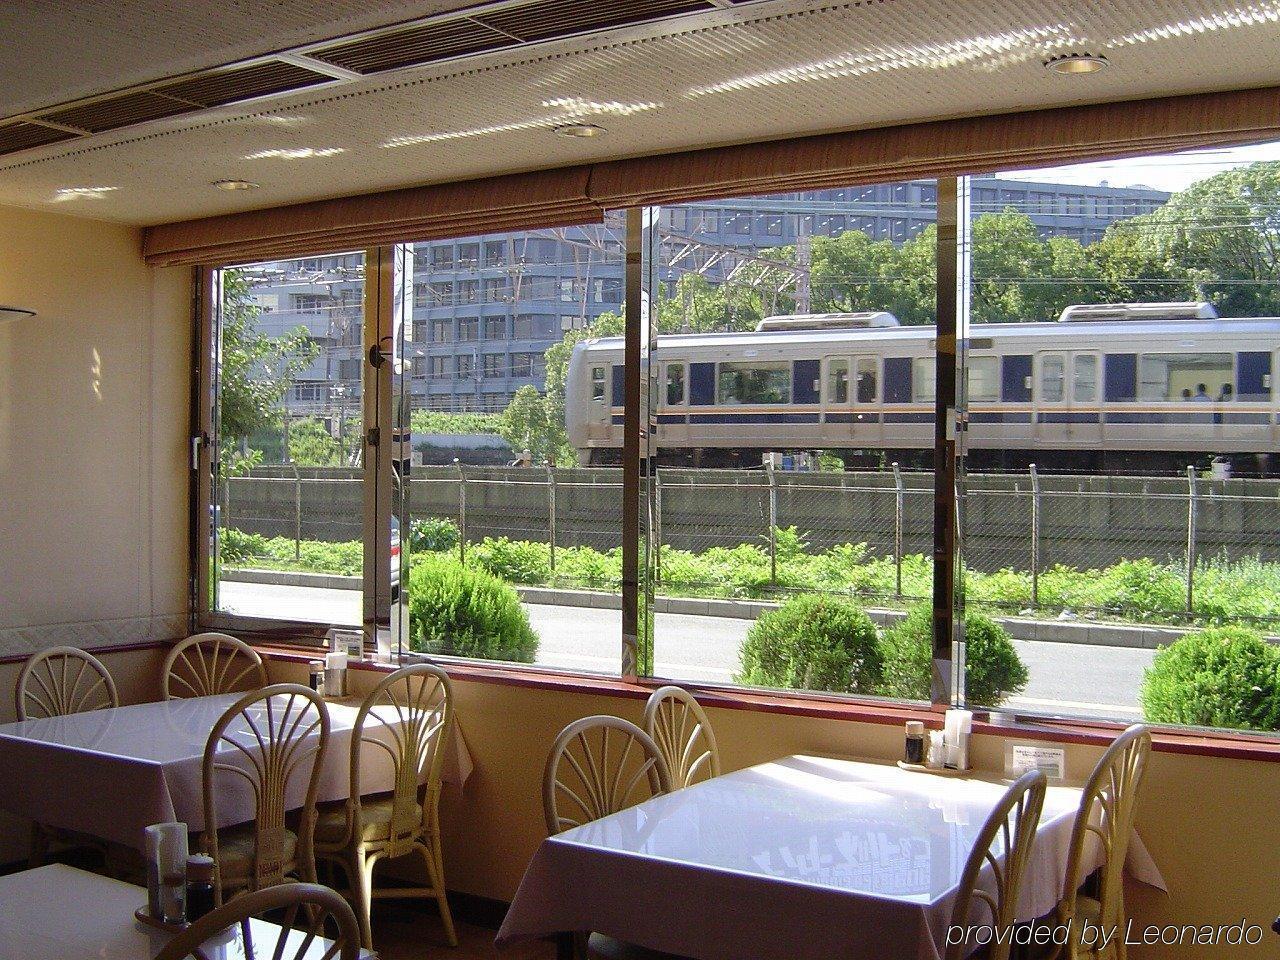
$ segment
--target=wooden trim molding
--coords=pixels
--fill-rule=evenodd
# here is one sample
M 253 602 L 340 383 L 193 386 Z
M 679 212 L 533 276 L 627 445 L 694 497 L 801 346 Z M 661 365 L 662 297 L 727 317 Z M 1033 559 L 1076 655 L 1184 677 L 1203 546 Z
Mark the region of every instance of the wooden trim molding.
M 143 650 L 167 648 L 176 643 L 176 639 L 170 640 L 152 640 L 115 644 L 85 647 L 86 651 L 98 657 L 115 654 L 139 651 Z M 39 652 L 34 650 L 27 653 L 0 657 L 0 665 L 23 663 L 34 653 Z
M 527 667 L 439 660 L 454 681 L 519 687 L 645 701 L 655 688 L 672 682 L 690 689 L 704 707 L 853 722 L 900 726 L 909 720 L 920 720 L 933 730 L 942 728 L 942 715 L 929 705 L 866 699 L 841 698 L 696 685 L 662 678 L 646 678 L 633 683 L 617 678 L 540 670 Z M 1152 747 L 1158 752 L 1280 763 L 1280 739 L 1263 735 L 1156 727 Z M 973 728 L 978 735 L 1102 747 L 1109 745 L 1126 724 L 1099 720 L 1046 720 L 1034 723 L 994 724 L 979 718 Z M 264 659 L 301 664 L 316 658 L 314 648 L 258 647 Z M 367 660 L 351 663 L 351 669 L 390 672 L 395 666 Z
M 215 266 L 265 259 L 339 252 L 373 246 L 523 229 L 598 222 L 607 209 L 928 177 L 954 176 L 1166 152 L 1190 147 L 1247 143 L 1280 136 L 1280 87 L 1272 87 L 1057 108 L 926 122 L 681 152 L 379 192 L 153 226 L 143 232 L 143 257 L 152 265 L 201 264 Z

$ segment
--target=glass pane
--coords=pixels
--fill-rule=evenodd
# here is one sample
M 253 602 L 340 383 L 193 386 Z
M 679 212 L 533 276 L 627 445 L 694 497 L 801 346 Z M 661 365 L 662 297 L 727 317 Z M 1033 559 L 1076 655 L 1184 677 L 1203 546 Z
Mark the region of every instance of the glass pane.
M 408 516 L 411 572 L 408 581 L 411 650 L 428 654 L 516 662 L 617 675 L 620 666 L 621 486 L 617 452 L 621 438 L 623 230 L 620 218 L 612 215 L 603 224 L 508 233 L 415 244 L 416 285 L 462 291 L 452 299 L 416 306 L 414 328 L 439 328 L 455 335 L 408 343 L 406 353 L 424 359 L 428 373 L 421 377 L 415 364 L 408 384 L 413 468 Z
M 215 334 L 215 439 L 214 566 L 211 596 L 213 612 L 259 618 L 359 626 L 363 579 L 362 432 L 363 253 L 307 259 L 250 264 L 220 271 L 221 299 Z
M 1074 375 L 1073 382 L 1073 400 L 1077 403 L 1095 402 L 1097 398 L 1098 372 L 1098 359 L 1096 355 L 1090 354 L 1078 354 L 1074 357 L 1073 364 Z
M 1277 647 L 1265 640 L 1280 631 L 1280 507 L 1273 379 L 1280 333 L 1280 263 L 1274 256 L 1280 183 L 1280 143 L 996 174 L 1002 196 L 973 206 L 972 336 L 991 339 L 1005 363 L 1004 386 L 1013 392 L 1023 372 L 1035 371 L 1036 393 L 1004 404 L 1001 417 L 972 417 L 967 434 L 967 493 L 963 541 L 968 619 L 967 698 L 974 705 L 1001 704 L 1021 712 L 1273 731 L 1280 725 Z
M 930 336 L 917 328 L 935 323 L 936 192 L 933 180 L 719 200 L 664 208 L 644 266 L 658 275 L 653 362 L 686 368 L 686 404 L 660 404 L 654 412 L 648 504 L 655 675 L 669 679 L 928 700 L 931 651 L 927 605 L 931 590 L 934 366 Z M 903 630 L 895 630 L 910 609 L 915 615 Z M 689 224 L 677 237 L 668 223 Z
M 967 380 L 968 398 L 970 402 L 985 402 L 998 401 L 1000 397 L 1000 358 L 992 356 L 970 356 L 967 368 Z

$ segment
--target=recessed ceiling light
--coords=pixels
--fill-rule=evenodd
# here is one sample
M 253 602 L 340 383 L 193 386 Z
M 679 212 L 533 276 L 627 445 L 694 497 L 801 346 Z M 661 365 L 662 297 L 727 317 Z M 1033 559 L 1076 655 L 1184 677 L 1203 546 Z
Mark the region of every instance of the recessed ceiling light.
M 1066 75 L 1077 74 L 1086 74 L 1099 72 L 1109 65 L 1108 59 L 1103 55 L 1098 55 L 1083 53 L 1073 53 L 1053 57 L 1043 63 L 1047 70 L 1057 73 Z
M 77 199 L 101 199 L 108 193 L 118 190 L 118 187 L 110 186 L 84 186 L 80 187 L 67 187 L 56 190 L 54 197 L 54 202 L 62 202 Z
M 333 147 L 316 148 L 312 147 L 304 147 L 300 148 L 281 148 L 267 149 L 247 155 L 243 158 L 247 160 L 268 159 L 293 159 L 326 158 L 345 152 L 345 148 Z
M 574 138 L 591 138 L 598 137 L 606 133 L 606 129 L 598 125 L 589 123 L 567 123 L 553 127 L 553 132 L 562 136 Z
M 211 185 L 225 191 L 234 191 L 249 190 L 258 188 L 259 184 L 251 181 L 240 179 L 221 179 L 213 181 Z

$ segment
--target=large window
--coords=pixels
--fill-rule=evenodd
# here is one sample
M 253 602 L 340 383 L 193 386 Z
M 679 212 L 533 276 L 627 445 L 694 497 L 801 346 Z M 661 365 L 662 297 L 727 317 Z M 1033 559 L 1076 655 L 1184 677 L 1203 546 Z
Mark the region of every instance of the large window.
M 736 198 L 611 215 L 600 224 L 449 240 L 374 252 L 398 279 L 364 316 L 360 275 L 323 271 L 327 260 L 230 268 L 217 272 L 210 427 L 208 624 L 281 622 L 387 624 L 408 653 L 526 662 L 542 668 L 969 706 L 1028 714 L 1274 730 L 1280 617 L 1280 470 L 1279 311 L 1280 147 L 1270 146 L 1054 169 Z
M 200 614 L 212 625 L 232 623 L 310 622 L 322 629 L 332 624 L 357 625 L 361 622 L 362 518 L 362 269 L 350 269 L 344 256 L 251 264 L 220 270 L 214 278 L 210 336 L 208 453 L 210 501 L 207 608 Z M 261 303 L 291 302 L 292 310 L 263 310 Z
M 969 355 L 970 402 L 976 401 L 988 354 L 1002 357 L 999 418 L 972 407 L 966 436 L 962 540 L 968 632 L 968 700 L 1036 714 L 1274 729 L 1275 681 L 1261 680 L 1277 648 L 1261 639 L 1280 632 L 1280 505 L 1276 456 L 1278 399 L 1271 386 L 1280 352 L 1280 306 L 1280 260 L 1275 256 L 1280 185 L 1280 143 L 1002 174 L 998 205 L 977 196 L 972 208 L 971 340 L 995 346 Z M 1017 682 L 999 697 L 988 680 L 1000 674 Z M 1056 217 L 1055 196 L 1062 198 L 1075 230 Z M 1038 185 L 1028 196 L 1014 187 L 1019 181 Z M 1004 634 L 1011 639 L 1000 651 L 989 641 Z M 1020 390 L 1025 375 L 1035 390 Z

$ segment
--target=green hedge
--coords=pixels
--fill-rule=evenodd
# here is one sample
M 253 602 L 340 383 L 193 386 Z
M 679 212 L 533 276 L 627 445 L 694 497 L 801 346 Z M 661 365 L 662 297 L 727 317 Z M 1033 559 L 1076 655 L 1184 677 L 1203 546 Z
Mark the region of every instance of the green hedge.
M 532 662 L 537 652 L 538 640 L 516 591 L 505 582 L 483 571 L 465 567 L 454 558 L 436 555 L 423 557 L 413 563 L 408 582 L 412 649 L 426 653 L 438 653 L 486 659 Z
M 804 595 L 789 600 L 778 608 L 762 614 L 751 627 L 740 651 L 742 670 L 735 680 L 746 685 L 853 693 L 872 693 L 881 682 L 883 662 L 876 626 L 859 605 L 851 601 L 822 595 Z
M 1280 651 L 1253 631 L 1232 627 L 1219 627 L 1190 634 L 1159 650 L 1144 677 L 1140 698 L 1146 719 L 1152 722 L 1273 731 L 1280 728 Z
M 1027 668 L 1018 655 L 1008 633 L 991 619 L 970 610 L 964 618 L 966 643 L 966 667 L 965 690 L 967 703 L 979 706 L 996 706 L 1025 689 L 1029 679 Z M 883 695 L 902 699 L 929 700 L 932 674 L 932 610 L 927 604 L 920 604 L 912 608 L 899 624 L 886 632 L 883 638 L 885 657 L 884 682 L 879 691 Z

